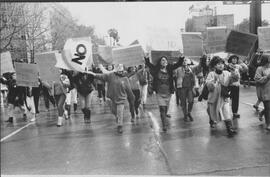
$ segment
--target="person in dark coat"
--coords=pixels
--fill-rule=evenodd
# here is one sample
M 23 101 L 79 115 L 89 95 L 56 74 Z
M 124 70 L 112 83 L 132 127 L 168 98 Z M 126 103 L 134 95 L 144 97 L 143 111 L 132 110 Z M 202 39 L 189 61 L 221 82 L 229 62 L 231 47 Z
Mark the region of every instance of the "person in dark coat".
M 183 64 L 184 57 L 180 57 L 178 62 L 174 64 L 169 64 L 166 56 L 162 56 L 164 57 L 161 57 L 156 65 L 153 65 L 150 61 L 148 57 L 145 58 L 145 64 L 149 67 L 151 75 L 153 76 L 153 88 L 156 93 L 159 106 L 161 119 L 163 128 L 163 131 L 166 132 L 167 130 L 168 123 L 166 119 L 167 117 L 167 113 L 170 100 L 171 96 L 174 92 L 173 75 L 173 71 L 179 67 Z
M 92 92 L 94 89 L 94 79 L 93 75 L 85 73 L 79 72 L 77 73 L 76 73 L 73 79 L 75 84 L 76 85 L 79 97 L 81 108 L 84 115 L 85 124 L 86 123 L 91 123 L 91 112 L 90 108 Z
M 17 86 L 16 81 L 16 73 L 9 73 L 5 75 L 5 77 L 0 78 L 0 82 L 3 84 L 6 84 L 8 88 L 7 103 L 8 101 L 8 114 L 9 118 L 5 121 L 8 122 L 13 123 L 13 112 L 15 108 L 16 107 L 20 107 L 21 110 L 23 110 L 23 108 L 25 100 L 25 87 Z M 26 119 L 26 114 L 23 114 L 24 119 Z

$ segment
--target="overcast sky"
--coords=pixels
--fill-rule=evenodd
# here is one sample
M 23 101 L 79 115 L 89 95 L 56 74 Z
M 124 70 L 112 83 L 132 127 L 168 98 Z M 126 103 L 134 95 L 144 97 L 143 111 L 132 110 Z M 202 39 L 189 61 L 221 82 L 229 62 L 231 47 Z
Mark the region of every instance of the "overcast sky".
M 92 2 L 62 3 L 71 13 L 74 18 L 78 20 L 79 24 L 95 26 L 96 34 L 101 37 L 108 35 L 107 30 L 111 28 L 115 28 L 118 30 L 121 44 L 126 45 L 130 44 L 134 39 L 142 39 L 147 34 L 146 30 L 150 28 L 152 29 L 165 28 L 173 33 L 179 33 L 180 29 L 185 27 L 185 22 L 188 17 L 190 17 L 189 8 L 192 4 L 203 5 L 207 2 L 188 1 L 190 2 Z M 223 5 L 222 2 L 211 2 L 209 5 L 217 7 L 217 14 L 234 14 L 234 21 L 235 25 L 241 22 L 245 18 L 249 18 L 249 5 Z M 270 4 L 263 4 L 262 9 L 262 18 L 270 21 Z

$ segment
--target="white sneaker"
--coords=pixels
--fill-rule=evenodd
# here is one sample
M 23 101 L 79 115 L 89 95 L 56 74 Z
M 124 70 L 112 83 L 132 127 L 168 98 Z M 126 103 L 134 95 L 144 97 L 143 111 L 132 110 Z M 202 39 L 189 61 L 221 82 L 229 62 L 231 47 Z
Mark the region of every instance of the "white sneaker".
M 65 119 L 69 119 L 68 112 L 66 109 L 64 112 L 64 115 Z
M 29 121 L 32 122 L 36 121 L 36 118 L 34 117 Z
M 58 117 L 57 127 L 59 127 L 63 125 L 63 117 L 58 116 L 60 117 Z

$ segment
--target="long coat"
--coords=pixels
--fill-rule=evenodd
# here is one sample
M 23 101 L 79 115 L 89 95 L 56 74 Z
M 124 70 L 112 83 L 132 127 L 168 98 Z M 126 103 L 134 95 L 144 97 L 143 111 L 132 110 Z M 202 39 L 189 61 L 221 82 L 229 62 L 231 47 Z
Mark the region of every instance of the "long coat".
M 208 100 L 208 105 L 210 118 L 214 121 L 220 121 L 233 118 L 232 117 L 232 113 L 229 102 L 229 98 L 225 98 L 221 96 L 221 84 L 227 87 L 230 83 L 239 79 L 239 75 L 237 72 L 233 73 L 227 72 L 229 71 L 224 71 L 219 75 L 214 72 L 216 71 L 213 71 L 208 74 L 206 81 L 207 86 L 209 91 Z
M 258 98 L 262 100 L 263 101 L 269 101 L 270 99 L 270 77 L 269 79 L 270 72 L 270 68 L 262 67 L 258 67 L 256 71 L 255 78 L 254 78 L 258 86 L 257 92 Z

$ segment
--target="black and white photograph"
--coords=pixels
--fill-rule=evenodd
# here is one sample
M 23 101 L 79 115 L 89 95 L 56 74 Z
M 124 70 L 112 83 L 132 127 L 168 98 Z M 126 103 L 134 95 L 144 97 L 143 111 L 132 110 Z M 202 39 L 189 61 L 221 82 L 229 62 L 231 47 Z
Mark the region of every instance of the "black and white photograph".
M 2 177 L 15 176 L 127 176 L 270 176 L 270 0 L 192 1 L 130 1 L 126 0 L 106 1 L 9 1 L 0 1 L 0 74 L 1 170 Z

